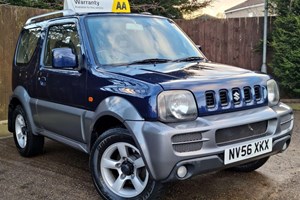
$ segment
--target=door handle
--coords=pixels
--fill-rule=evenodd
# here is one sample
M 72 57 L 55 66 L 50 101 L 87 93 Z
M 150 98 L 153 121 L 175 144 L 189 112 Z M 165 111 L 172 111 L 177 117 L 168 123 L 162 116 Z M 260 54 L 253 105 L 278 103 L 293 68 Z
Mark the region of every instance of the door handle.
M 46 77 L 39 77 L 38 80 L 41 86 L 46 86 L 46 81 L 47 81 Z

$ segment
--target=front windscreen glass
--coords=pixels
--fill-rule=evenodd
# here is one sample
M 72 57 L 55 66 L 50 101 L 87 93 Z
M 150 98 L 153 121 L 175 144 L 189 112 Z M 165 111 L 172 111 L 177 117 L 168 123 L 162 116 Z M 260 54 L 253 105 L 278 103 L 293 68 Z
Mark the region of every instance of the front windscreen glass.
M 188 58 L 204 58 L 197 48 L 173 22 L 164 18 L 141 16 L 123 16 L 125 15 L 113 16 L 91 16 L 86 18 L 86 25 L 89 33 L 91 45 L 93 46 L 95 56 L 99 64 L 104 65 L 127 65 L 135 63 L 141 63 L 141 61 L 173 61 Z

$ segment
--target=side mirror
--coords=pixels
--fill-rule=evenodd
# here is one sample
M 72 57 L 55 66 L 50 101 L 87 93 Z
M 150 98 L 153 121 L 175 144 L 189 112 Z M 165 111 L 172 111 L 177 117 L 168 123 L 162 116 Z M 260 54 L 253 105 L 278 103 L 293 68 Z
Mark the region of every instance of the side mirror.
M 196 45 L 197 48 L 201 51 L 202 51 L 202 46 L 200 45 Z
M 78 67 L 78 63 L 77 56 L 73 53 L 71 48 L 54 48 L 52 51 L 52 62 L 53 68 L 60 69 L 64 69 L 71 68 L 73 69 Z

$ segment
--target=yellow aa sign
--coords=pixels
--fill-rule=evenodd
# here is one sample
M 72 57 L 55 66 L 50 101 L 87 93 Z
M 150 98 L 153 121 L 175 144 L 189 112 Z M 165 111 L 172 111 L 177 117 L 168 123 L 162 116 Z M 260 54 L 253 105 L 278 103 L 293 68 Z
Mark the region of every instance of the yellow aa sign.
M 131 12 L 130 7 L 128 0 L 114 0 L 113 5 L 112 12 L 123 13 L 129 13 Z

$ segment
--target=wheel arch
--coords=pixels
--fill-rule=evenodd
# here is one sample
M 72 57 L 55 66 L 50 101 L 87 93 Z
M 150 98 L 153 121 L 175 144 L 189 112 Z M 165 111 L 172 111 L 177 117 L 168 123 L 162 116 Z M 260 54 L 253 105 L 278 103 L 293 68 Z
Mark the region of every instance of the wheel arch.
M 91 128 L 90 133 L 91 133 L 89 143 L 89 149 L 90 151 L 93 145 L 96 140 L 102 133 L 111 128 L 120 127 L 126 128 L 130 133 L 137 144 L 136 138 L 134 134 L 126 124 L 126 120 L 135 121 L 144 121 L 144 120 L 139 113 L 132 103 L 131 103 L 126 99 L 122 97 L 116 96 L 112 96 L 103 100 L 98 106 L 93 116 L 86 116 L 92 118 Z
M 106 131 L 112 128 L 119 127 L 125 127 L 122 121 L 121 121 L 117 118 L 111 115 L 102 115 L 104 116 L 99 117 L 95 123 L 93 127 L 93 128 L 90 140 L 90 145 L 89 149 L 91 150 L 92 147 L 95 142 L 99 136 L 100 136 Z
M 13 132 L 13 112 L 15 108 L 19 105 L 21 105 L 24 110 L 29 122 L 30 123 L 33 134 L 35 134 L 36 127 L 33 120 L 32 113 L 30 106 L 30 101 L 31 99 L 28 93 L 24 87 L 20 86 L 18 86 L 14 91 L 10 98 L 9 106 L 8 111 L 8 130 L 11 132 Z
M 15 109 L 18 105 L 21 105 L 23 108 L 23 106 L 20 100 L 16 97 L 12 97 L 10 100 L 10 101 L 8 109 L 8 130 L 11 132 L 13 132 L 13 113 Z

